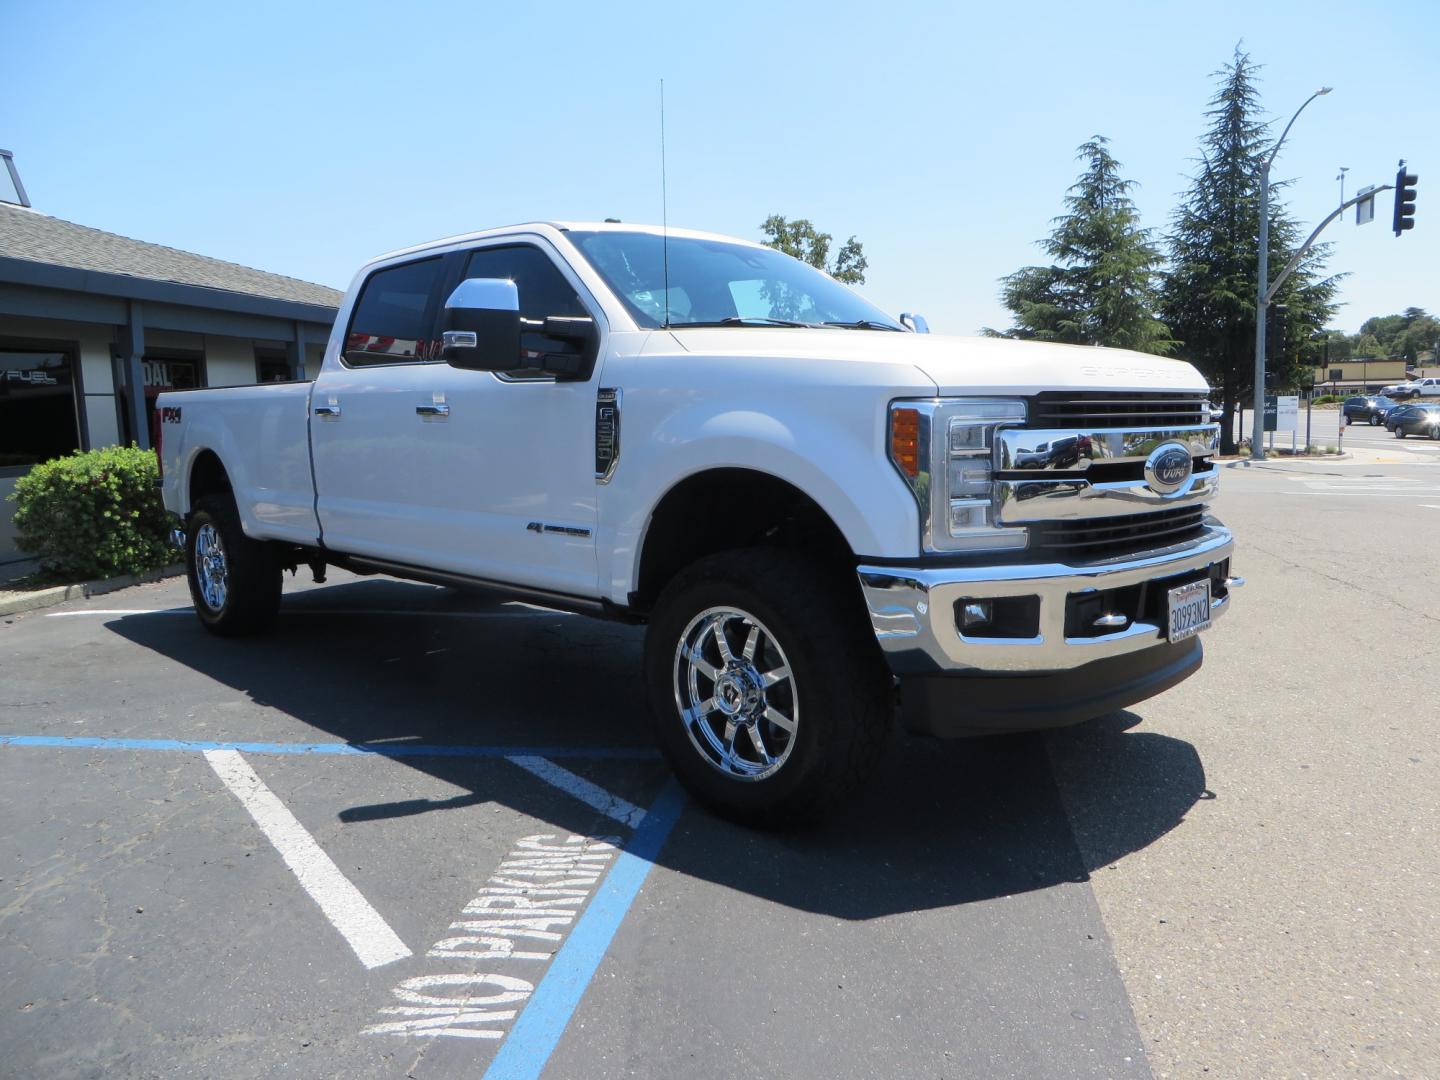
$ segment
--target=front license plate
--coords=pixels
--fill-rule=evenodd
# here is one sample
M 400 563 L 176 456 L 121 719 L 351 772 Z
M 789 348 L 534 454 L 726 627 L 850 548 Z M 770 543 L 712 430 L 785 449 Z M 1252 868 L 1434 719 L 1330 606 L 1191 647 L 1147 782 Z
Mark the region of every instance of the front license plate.
M 1169 613 L 1168 638 L 1169 642 L 1178 642 L 1193 636 L 1211 625 L 1210 579 L 1202 580 L 1168 590 L 1168 609 Z

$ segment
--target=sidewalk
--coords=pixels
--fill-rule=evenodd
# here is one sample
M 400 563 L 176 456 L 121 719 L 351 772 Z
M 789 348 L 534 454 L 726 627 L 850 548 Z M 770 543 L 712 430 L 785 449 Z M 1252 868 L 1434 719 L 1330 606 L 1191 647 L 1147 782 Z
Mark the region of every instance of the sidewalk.
M 136 575 L 125 575 L 113 578 L 37 589 L 16 589 L 6 587 L 14 584 L 23 574 L 6 574 L 0 581 L 0 617 L 57 605 L 70 600 L 83 599 L 116 591 L 136 585 L 154 582 L 167 578 L 183 575 L 185 571 L 184 564 L 173 564 L 162 569 L 149 571 Z M 17 564 L 6 564 L 7 571 Z M 29 573 L 39 564 L 32 564 Z

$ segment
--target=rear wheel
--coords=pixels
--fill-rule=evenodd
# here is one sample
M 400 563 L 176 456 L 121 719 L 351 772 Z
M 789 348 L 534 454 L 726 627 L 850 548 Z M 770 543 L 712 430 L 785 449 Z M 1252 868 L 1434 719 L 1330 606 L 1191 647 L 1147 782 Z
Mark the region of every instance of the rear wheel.
M 278 612 L 282 588 L 282 571 L 270 545 L 245 537 L 233 499 L 227 495 L 213 495 L 198 499 L 187 522 L 186 537 L 187 577 L 196 613 L 207 630 L 222 636 L 236 636 L 261 632 L 273 623 Z
M 646 637 L 646 679 L 657 739 L 673 770 L 693 795 L 718 814 L 751 825 L 778 827 L 818 817 L 852 797 L 882 756 L 893 710 L 890 675 L 863 619 L 832 578 L 802 557 L 780 550 L 750 549 L 708 557 L 679 574 L 655 603 Z

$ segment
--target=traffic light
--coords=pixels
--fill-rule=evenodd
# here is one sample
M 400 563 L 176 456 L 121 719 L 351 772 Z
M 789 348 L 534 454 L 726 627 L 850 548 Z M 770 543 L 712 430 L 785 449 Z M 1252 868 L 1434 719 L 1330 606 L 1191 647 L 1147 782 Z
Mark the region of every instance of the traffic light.
M 1392 225 L 1394 233 L 1398 237 L 1405 231 L 1414 227 L 1417 174 L 1408 173 L 1402 161 L 1395 180 L 1395 197 L 1393 221 Z
M 1272 303 L 1266 308 L 1266 360 L 1275 361 L 1283 357 L 1288 341 L 1288 305 Z

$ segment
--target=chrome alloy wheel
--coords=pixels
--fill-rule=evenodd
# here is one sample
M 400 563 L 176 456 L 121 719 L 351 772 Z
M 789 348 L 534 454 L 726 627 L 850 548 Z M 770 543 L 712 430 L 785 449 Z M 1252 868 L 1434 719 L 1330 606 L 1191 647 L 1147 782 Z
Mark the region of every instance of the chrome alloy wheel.
M 785 764 L 795 744 L 799 712 L 792 667 L 773 634 L 755 617 L 733 607 L 714 607 L 700 613 L 687 625 L 676 648 L 673 670 L 675 702 L 692 743 L 710 765 L 733 780 L 756 781 L 771 777 Z
M 213 524 L 207 522 L 201 526 L 196 535 L 195 544 L 195 569 L 196 577 L 204 603 L 213 612 L 222 611 L 228 594 L 228 575 L 225 551 L 218 531 Z

